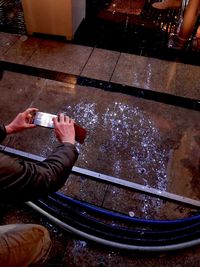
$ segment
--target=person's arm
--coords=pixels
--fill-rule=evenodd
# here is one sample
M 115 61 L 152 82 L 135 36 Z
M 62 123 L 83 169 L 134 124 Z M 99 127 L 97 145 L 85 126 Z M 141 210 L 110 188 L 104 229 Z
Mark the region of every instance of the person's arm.
M 31 162 L 23 160 L 19 158 L 14 158 L 9 156 L 2 153 L 0 155 L 0 199 L 3 201 L 23 200 L 28 200 L 45 195 L 49 194 L 52 192 L 56 191 L 63 186 L 70 173 L 73 166 L 78 157 L 78 153 L 74 145 L 69 143 L 59 145 L 55 150 L 45 161 L 38 163 Z
M 2 201 L 27 200 L 47 194 L 57 190 L 64 184 L 78 156 L 78 153 L 75 147 L 75 137 L 74 122 L 62 114 L 53 120 L 54 121 L 55 133 L 57 138 L 61 143 L 49 157 L 44 161 L 40 163 L 36 163 L 25 161 L 19 158 L 13 158 L 2 153 L 0 155 L 0 198 Z M 5 127 L 8 134 L 21 131 L 25 126 L 25 129 L 30 128 L 29 125 L 23 124 L 22 121 L 25 121 L 28 113 L 24 112 L 18 117 L 18 121 L 15 118 L 14 122 Z M 31 127 L 35 127 L 33 124 Z
M 33 114 L 39 109 L 36 108 L 29 108 L 23 112 L 18 114 L 14 119 L 12 122 L 5 126 L 4 124 L 0 124 L 0 143 L 5 139 L 7 135 L 19 132 L 24 130 L 27 129 L 35 128 L 36 126 L 36 125 L 32 123 Z
M 32 123 L 34 114 L 34 113 L 39 110 L 36 108 L 28 108 L 23 112 L 19 113 L 14 119 L 12 122 L 5 126 L 6 133 L 9 135 L 10 134 L 12 134 L 20 132 L 25 130 L 28 129 L 36 128 L 36 125 Z

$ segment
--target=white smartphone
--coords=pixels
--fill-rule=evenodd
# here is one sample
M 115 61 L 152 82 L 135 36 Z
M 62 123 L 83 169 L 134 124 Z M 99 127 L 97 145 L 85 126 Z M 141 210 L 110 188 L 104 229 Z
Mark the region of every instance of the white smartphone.
M 34 115 L 33 123 L 36 125 L 43 127 L 52 128 L 54 128 L 54 125 L 52 119 L 53 118 L 58 116 L 56 115 L 43 112 L 36 112 Z M 86 137 L 87 131 L 83 128 L 77 124 L 75 123 L 74 122 L 75 134 L 75 140 L 80 143 L 83 144 Z
M 36 114 L 35 114 L 33 123 L 36 125 L 49 128 L 54 128 L 53 121 L 51 120 L 55 117 L 57 117 L 57 115 L 41 112 L 36 112 Z

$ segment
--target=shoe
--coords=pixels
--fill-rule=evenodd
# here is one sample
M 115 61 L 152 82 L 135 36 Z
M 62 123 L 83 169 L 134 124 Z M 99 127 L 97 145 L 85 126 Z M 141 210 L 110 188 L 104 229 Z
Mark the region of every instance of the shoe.
M 192 51 L 196 51 L 199 52 L 200 50 L 200 38 L 194 37 L 192 41 L 191 47 Z
M 153 7 L 157 9 L 163 10 L 168 9 L 175 9 L 180 8 L 181 4 L 181 1 L 177 0 L 165 0 L 162 2 L 156 2 L 152 4 L 152 8 Z

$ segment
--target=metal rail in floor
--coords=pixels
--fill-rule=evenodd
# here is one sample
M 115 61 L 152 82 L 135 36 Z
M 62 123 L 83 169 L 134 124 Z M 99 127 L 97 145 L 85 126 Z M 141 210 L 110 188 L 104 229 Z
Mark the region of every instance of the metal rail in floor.
M 56 224 L 60 227 L 64 229 L 91 241 L 104 245 L 127 250 L 156 252 L 154 251 L 168 251 L 186 248 L 200 244 L 200 215 L 193 216 L 188 218 L 175 220 L 149 220 L 133 217 L 117 212 L 112 211 L 92 205 L 89 203 L 71 198 L 61 193 L 55 193 L 51 195 L 31 202 L 27 202 L 27 205 L 49 220 Z M 188 204 L 199 208 L 200 201 L 193 200 L 165 192 L 162 192 L 152 188 L 149 188 L 113 177 L 89 171 L 78 167 L 74 167 L 72 172 L 94 179 L 98 179 L 102 182 L 108 182 L 114 185 L 121 185 L 129 188 L 138 190 L 143 193 L 152 194 L 156 196 L 164 197 L 171 200 L 180 202 L 182 204 Z M 39 162 L 44 161 L 43 157 L 0 145 L 1 152 L 20 157 L 24 159 Z

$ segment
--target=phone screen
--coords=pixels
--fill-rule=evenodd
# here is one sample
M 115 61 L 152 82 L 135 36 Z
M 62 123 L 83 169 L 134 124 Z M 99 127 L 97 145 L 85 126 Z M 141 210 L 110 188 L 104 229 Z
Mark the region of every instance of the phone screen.
M 54 128 L 53 121 L 51 120 L 55 117 L 57 117 L 57 116 L 52 114 L 41 112 L 36 112 L 34 119 L 34 124 L 40 126 L 50 128 Z

